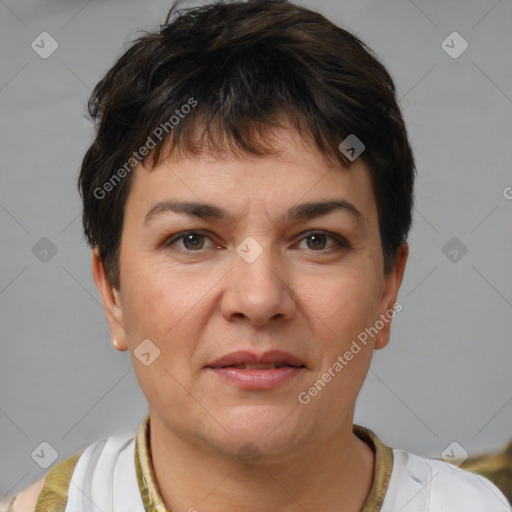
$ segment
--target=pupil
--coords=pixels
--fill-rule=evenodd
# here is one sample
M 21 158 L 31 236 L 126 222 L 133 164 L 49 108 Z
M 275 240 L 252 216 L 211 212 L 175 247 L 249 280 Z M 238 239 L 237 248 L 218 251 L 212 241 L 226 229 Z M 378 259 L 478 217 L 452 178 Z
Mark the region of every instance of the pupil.
M 315 240 L 318 242 L 320 239 L 320 242 L 323 241 L 325 241 L 324 235 L 310 235 L 310 239 Z M 323 246 L 321 247 L 322 249 L 324 244 L 320 243 L 320 246 L 318 243 L 314 243 L 313 243 L 313 247 L 319 248 L 317 247 Z
M 184 240 L 187 247 L 188 248 L 197 248 L 197 242 L 193 242 L 192 240 L 196 239 L 196 240 L 202 235 L 196 235 L 190 234 L 192 235 L 188 235 Z M 191 246 L 187 245 L 192 241 L 192 245 Z

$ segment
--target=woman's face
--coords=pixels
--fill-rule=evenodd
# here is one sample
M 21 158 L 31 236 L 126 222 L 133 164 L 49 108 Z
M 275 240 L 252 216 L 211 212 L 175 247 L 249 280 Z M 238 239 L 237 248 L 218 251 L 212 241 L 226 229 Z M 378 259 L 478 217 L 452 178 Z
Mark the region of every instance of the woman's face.
M 263 453 L 282 454 L 308 440 L 326 439 L 352 420 L 355 401 L 369 367 L 373 349 L 383 347 L 388 341 L 390 321 L 376 323 L 383 327 L 356 350 L 352 342 L 393 308 L 407 256 L 405 247 L 396 269 L 385 277 L 376 204 L 368 170 L 359 157 L 350 169 L 330 165 L 319 151 L 289 132 L 276 132 L 284 150 L 279 157 L 184 158 L 178 161 L 170 159 L 149 171 L 140 166 L 134 170 L 132 188 L 126 203 L 120 254 L 120 290 L 115 292 L 108 323 L 120 349 L 129 349 L 138 381 L 149 404 L 151 414 L 177 435 L 225 453 L 235 453 L 249 441 Z M 173 211 L 168 202 L 208 204 L 215 208 L 187 214 Z M 311 217 L 303 204 L 337 201 L 338 206 Z M 310 390 L 317 380 L 323 380 L 316 393 Z

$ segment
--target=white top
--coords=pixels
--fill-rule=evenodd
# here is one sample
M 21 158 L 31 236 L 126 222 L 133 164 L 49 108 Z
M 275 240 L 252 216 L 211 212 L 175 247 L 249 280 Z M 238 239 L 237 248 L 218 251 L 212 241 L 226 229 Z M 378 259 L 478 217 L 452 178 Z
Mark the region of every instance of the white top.
M 393 467 L 385 499 L 379 512 L 512 512 L 507 500 L 494 484 L 479 475 L 462 470 L 444 461 L 427 459 L 402 450 L 393 449 Z M 113 436 L 87 447 L 78 461 L 73 473 L 68 493 L 68 501 L 65 512 L 114 512 L 118 511 L 145 512 L 139 489 L 134 461 L 135 437 Z M 165 509 L 158 509 L 154 512 L 166 512 Z
M 68 490 L 68 499 L 65 512 L 145 512 L 139 489 L 134 461 L 135 451 L 135 437 L 128 438 L 124 436 L 113 436 L 88 446 L 80 457 L 74 469 Z
M 432 460 L 401 450 L 393 449 L 393 455 L 394 461 L 390 481 L 381 512 L 510 512 L 512 509 L 504 495 L 493 483 L 479 475 L 461 469 L 441 460 Z

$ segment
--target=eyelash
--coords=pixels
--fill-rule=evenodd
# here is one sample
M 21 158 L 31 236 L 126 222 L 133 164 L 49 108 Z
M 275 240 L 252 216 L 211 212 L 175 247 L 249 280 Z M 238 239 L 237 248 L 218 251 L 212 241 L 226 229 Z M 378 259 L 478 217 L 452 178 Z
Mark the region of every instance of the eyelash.
M 337 247 L 326 249 L 321 249 L 319 250 L 307 249 L 311 252 L 318 252 L 318 253 L 344 249 L 346 250 L 351 248 L 349 243 L 341 236 L 325 231 L 309 231 L 300 240 L 299 242 L 313 235 L 325 235 L 327 239 L 333 240 Z M 198 235 L 210 238 L 204 233 L 200 231 L 185 231 L 169 238 L 164 241 L 163 246 L 165 248 L 172 246 L 176 242 L 190 235 Z M 190 253 L 201 253 L 204 249 L 194 250 L 189 250 L 185 248 L 180 248 L 183 252 Z

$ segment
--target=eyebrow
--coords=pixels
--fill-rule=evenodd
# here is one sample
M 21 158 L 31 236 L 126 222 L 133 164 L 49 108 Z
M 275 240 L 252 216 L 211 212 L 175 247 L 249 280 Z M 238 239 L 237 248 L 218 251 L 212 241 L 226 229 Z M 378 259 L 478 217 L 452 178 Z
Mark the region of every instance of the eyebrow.
M 205 219 L 216 219 L 228 222 L 233 221 L 233 216 L 226 210 L 218 206 L 210 204 L 197 202 L 163 201 L 154 205 L 145 216 L 144 223 L 146 225 L 157 216 L 167 212 L 172 212 Z M 286 213 L 284 218 L 288 221 L 310 219 L 325 215 L 338 210 L 344 211 L 351 214 L 357 221 L 363 221 L 363 216 L 359 210 L 351 203 L 343 199 L 336 199 L 305 203 L 291 207 Z

